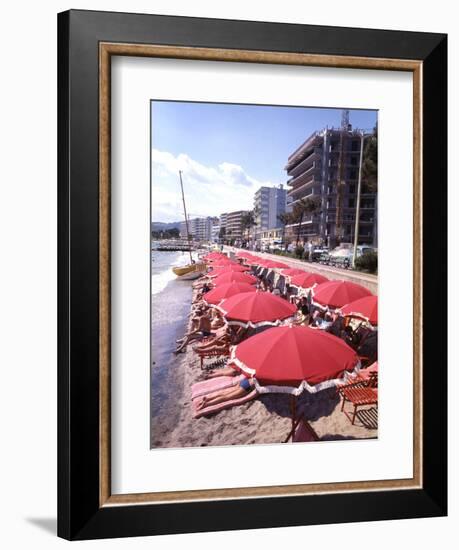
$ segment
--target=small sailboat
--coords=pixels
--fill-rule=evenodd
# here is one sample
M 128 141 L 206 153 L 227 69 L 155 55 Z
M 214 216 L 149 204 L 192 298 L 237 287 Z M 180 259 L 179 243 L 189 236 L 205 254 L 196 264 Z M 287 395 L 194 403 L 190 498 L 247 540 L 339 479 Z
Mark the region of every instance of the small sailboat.
M 183 280 L 191 280 L 196 279 L 202 276 L 206 271 L 207 267 L 205 263 L 197 263 L 193 260 L 192 255 L 191 246 L 189 248 L 190 259 L 190 263 L 184 266 L 177 267 L 173 267 L 172 269 L 177 278 Z M 183 172 L 179 171 L 181 189 L 184 212 L 185 220 L 185 224 L 187 236 L 187 242 L 191 245 L 189 231 L 184 192 L 183 187 L 182 177 L 182 173 Z
M 185 266 L 179 267 L 174 267 L 173 271 L 179 279 L 186 280 L 190 280 L 197 279 L 205 273 L 206 269 L 206 265 L 197 263 L 195 264 L 189 264 Z

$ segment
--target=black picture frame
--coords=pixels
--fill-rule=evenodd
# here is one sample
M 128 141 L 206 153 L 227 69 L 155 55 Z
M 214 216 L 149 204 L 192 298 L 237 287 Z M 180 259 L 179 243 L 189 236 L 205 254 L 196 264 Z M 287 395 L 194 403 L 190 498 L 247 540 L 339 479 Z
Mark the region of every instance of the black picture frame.
M 442 516 L 447 514 L 447 381 L 446 377 L 447 239 L 447 36 L 442 34 L 347 28 L 72 10 L 58 14 L 58 535 L 71 540 L 335 523 Z M 427 229 L 422 236 L 423 264 L 422 408 L 422 488 L 313 495 L 117 506 L 100 506 L 100 471 L 99 294 L 99 46 L 101 42 L 170 45 L 176 46 L 284 52 L 422 61 L 422 146 L 423 184 L 422 223 Z M 435 249 L 435 261 L 428 253 Z

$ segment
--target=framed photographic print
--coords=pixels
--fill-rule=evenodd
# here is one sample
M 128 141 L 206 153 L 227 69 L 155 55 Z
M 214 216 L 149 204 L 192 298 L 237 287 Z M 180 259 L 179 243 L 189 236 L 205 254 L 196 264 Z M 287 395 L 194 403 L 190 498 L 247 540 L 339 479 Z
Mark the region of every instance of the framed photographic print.
M 446 515 L 446 253 L 446 112 L 447 42 L 446 35 L 72 10 L 59 15 L 59 353 L 59 534 L 67 540 L 437 516 Z

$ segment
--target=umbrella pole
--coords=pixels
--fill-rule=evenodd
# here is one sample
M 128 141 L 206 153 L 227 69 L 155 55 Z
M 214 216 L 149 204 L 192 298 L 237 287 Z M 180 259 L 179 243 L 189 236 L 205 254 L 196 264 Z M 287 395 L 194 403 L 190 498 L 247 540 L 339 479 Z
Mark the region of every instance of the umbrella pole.
M 291 393 L 290 400 L 290 404 L 292 419 L 292 441 L 294 435 L 296 416 L 296 398 L 297 397 L 292 394 Z

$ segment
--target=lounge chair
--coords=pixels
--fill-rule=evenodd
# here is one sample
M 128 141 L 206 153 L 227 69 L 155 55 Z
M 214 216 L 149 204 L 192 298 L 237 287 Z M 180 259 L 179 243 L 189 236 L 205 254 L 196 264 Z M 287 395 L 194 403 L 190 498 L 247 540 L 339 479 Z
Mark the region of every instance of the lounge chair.
M 201 350 L 194 348 L 194 350 L 200 358 L 200 366 L 202 370 L 204 367 L 204 359 L 211 357 L 225 357 L 230 356 L 230 345 L 226 346 L 228 347 L 213 349 L 213 348 Z
M 339 392 L 343 398 L 341 410 L 348 417 L 352 424 L 354 424 L 358 408 L 363 406 L 376 405 L 377 407 L 378 401 L 377 373 L 371 373 L 369 378 L 367 381 L 363 380 L 354 384 L 350 384 L 339 388 Z M 348 401 L 352 404 L 354 408 L 352 416 L 344 409 L 346 401 Z

